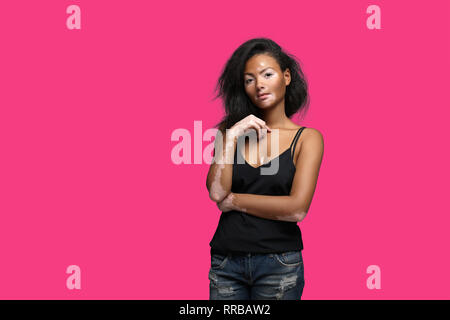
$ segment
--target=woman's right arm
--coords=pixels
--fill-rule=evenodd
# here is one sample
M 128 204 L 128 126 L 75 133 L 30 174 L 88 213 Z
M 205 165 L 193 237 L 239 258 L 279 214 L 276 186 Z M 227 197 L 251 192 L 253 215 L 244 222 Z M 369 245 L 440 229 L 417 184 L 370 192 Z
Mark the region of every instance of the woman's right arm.
M 222 201 L 231 192 L 234 156 L 234 155 L 238 138 L 250 129 L 256 130 L 260 139 L 263 133 L 262 129 L 272 130 L 265 124 L 263 120 L 253 115 L 249 115 L 237 123 L 229 129 L 218 130 L 215 139 L 215 153 L 214 158 L 208 173 L 206 185 L 209 192 L 210 199 L 216 202 Z
M 206 185 L 209 192 L 210 199 L 216 202 L 222 201 L 231 191 L 234 155 L 237 138 L 233 129 L 226 130 L 227 134 L 219 129 L 217 132 L 215 143 L 215 154 L 208 173 Z

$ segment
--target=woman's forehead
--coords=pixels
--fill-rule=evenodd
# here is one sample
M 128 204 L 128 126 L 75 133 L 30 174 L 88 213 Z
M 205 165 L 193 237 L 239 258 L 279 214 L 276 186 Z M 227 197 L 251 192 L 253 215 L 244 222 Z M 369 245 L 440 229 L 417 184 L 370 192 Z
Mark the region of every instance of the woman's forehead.
M 259 56 L 254 56 L 248 60 L 245 66 L 245 73 L 254 74 L 254 71 L 255 72 L 259 73 L 263 71 L 267 68 L 270 68 L 276 70 L 279 68 L 277 63 L 275 59 L 269 56 L 265 55 L 257 55 Z

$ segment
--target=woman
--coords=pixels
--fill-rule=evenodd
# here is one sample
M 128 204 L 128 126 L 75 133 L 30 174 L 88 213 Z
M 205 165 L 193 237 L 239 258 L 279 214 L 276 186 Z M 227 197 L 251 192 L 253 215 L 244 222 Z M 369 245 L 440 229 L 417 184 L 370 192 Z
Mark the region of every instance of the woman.
M 233 54 L 227 63 L 219 80 L 219 96 L 223 98 L 226 114 L 218 125 L 219 129 L 215 140 L 214 159 L 208 172 L 207 186 L 211 199 L 216 202 L 222 212 L 218 226 L 211 242 L 210 299 L 241 299 L 250 300 L 273 299 L 300 299 L 304 288 L 303 245 L 300 230 L 297 223 L 303 220 L 309 209 L 315 189 L 323 154 L 323 137 L 318 130 L 299 126 L 290 120 L 294 114 L 307 108 L 308 102 L 307 85 L 299 65 L 293 57 L 285 52 L 272 40 L 263 37 L 246 41 Z M 266 145 L 270 158 L 260 149 Z M 250 143 L 246 142 L 245 136 L 250 136 Z

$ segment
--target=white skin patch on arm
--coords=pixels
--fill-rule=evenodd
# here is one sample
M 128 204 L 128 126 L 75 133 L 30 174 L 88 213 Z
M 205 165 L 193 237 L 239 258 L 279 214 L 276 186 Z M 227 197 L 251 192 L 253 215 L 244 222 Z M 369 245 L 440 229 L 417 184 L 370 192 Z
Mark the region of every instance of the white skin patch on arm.
M 231 208 L 233 209 L 231 210 L 235 210 L 244 212 L 248 211 L 244 208 L 242 208 L 234 204 L 233 203 L 233 199 L 234 201 L 235 197 L 233 193 L 230 193 L 230 196 L 226 198 L 229 198 Z
M 235 210 L 245 212 L 246 212 L 248 211 L 244 208 L 242 208 L 234 204 L 232 204 L 232 200 L 234 199 L 234 196 L 231 192 L 231 205 L 234 211 Z
M 241 208 L 234 204 L 233 203 L 233 199 L 234 201 L 235 197 L 233 193 L 230 193 L 224 200 L 219 203 L 218 204 L 219 209 L 224 212 L 235 210 L 244 212 L 248 211 L 244 208 Z
M 223 148 L 223 142 L 221 133 L 219 130 L 218 134 L 218 138 L 216 140 L 216 144 L 215 149 L 217 152 L 214 158 L 214 162 L 216 163 L 216 169 L 215 174 L 211 183 L 211 194 L 217 199 L 221 199 L 226 196 L 228 192 L 223 187 L 221 183 L 222 174 L 226 164 L 233 164 L 234 160 L 234 147 L 235 145 L 234 140 L 235 138 L 232 132 L 228 134 L 225 144 L 225 151 Z
M 225 196 L 226 195 L 226 191 L 222 186 L 220 181 L 221 179 L 221 174 L 224 169 L 225 169 L 225 165 L 223 164 L 217 164 L 216 172 L 212 182 L 211 184 L 212 194 L 214 194 L 217 198 L 221 198 Z
M 299 212 L 295 212 L 291 215 L 280 216 L 276 216 L 276 219 L 283 221 L 294 222 L 301 222 L 305 217 L 307 213 L 306 212 L 298 211 Z

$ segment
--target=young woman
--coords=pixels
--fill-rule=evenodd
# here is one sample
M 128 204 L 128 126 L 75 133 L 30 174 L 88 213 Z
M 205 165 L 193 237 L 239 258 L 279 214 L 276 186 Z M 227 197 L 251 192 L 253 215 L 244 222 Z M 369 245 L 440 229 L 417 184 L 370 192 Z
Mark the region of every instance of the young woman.
M 226 114 L 220 123 L 215 142 L 214 159 L 207 176 L 207 186 L 211 199 L 216 202 L 222 212 L 218 226 L 211 242 L 210 299 L 239 299 L 251 300 L 274 299 L 300 299 L 304 288 L 303 245 L 300 230 L 297 223 L 303 220 L 307 213 L 313 197 L 323 156 L 323 138 L 319 130 L 299 126 L 290 119 L 295 113 L 307 109 L 309 102 L 305 78 L 295 58 L 282 50 L 279 45 L 267 38 L 258 38 L 247 41 L 236 50 L 228 61 L 218 82 L 219 96 L 223 98 Z M 262 145 L 266 146 L 267 152 L 261 152 Z M 251 133 L 258 138 L 251 140 Z M 248 135 L 251 143 L 245 142 Z

